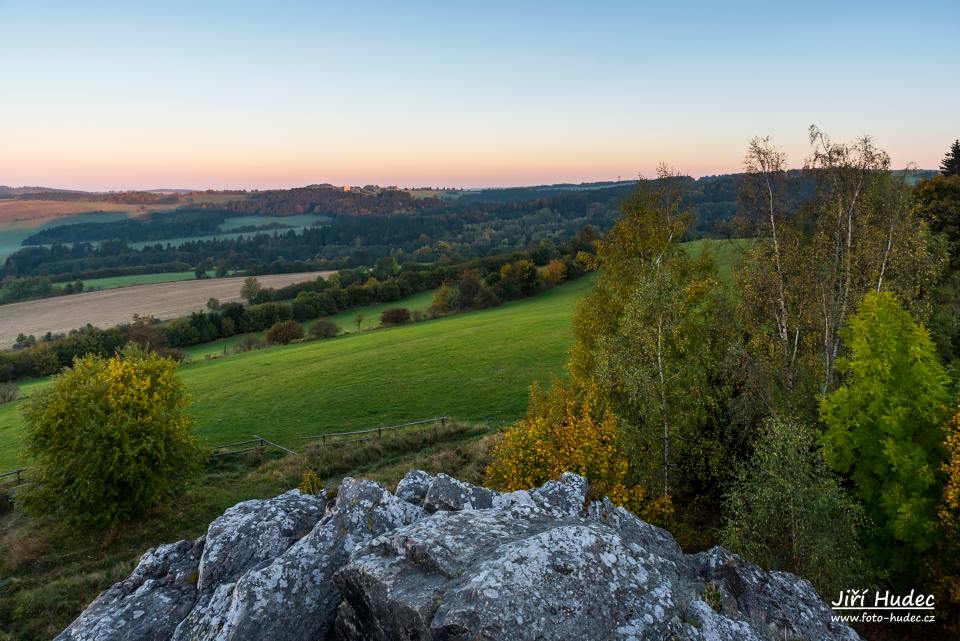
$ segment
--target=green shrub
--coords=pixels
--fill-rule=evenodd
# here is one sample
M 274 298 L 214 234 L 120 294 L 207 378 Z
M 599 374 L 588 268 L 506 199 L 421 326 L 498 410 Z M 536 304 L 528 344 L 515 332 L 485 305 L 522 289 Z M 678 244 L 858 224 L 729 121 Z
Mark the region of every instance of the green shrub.
M 824 594 L 832 595 L 866 578 L 865 565 L 858 540 L 865 522 L 862 507 L 843 490 L 838 480 L 827 467 L 817 444 L 817 433 L 810 427 L 790 420 L 770 419 L 766 423 L 751 459 L 738 470 L 737 479 L 727 499 L 727 520 L 720 534 L 724 544 L 748 559 L 766 568 L 790 571 L 810 580 Z
M 391 308 L 382 312 L 380 318 L 381 325 L 388 326 L 405 324 L 411 321 L 411 315 L 409 310 L 405 308 Z
M 309 329 L 311 336 L 318 338 L 329 338 L 337 336 L 341 331 L 339 326 L 335 323 L 327 319 L 318 319 Z
M 246 352 L 262 348 L 263 346 L 263 342 L 253 334 L 247 334 L 242 337 L 235 347 L 235 352 Z
M 0 404 L 4 404 L 14 402 L 18 395 L 18 386 L 14 383 L 8 382 L 0 384 Z
M 270 344 L 282 345 L 303 338 L 304 334 L 302 326 L 297 322 L 293 320 L 287 320 L 278 322 L 271 326 L 267 331 L 265 335 L 266 341 Z
M 23 490 L 23 503 L 27 509 L 38 515 L 54 513 L 68 520 L 103 523 L 117 522 L 140 513 L 173 494 L 202 469 L 203 453 L 191 431 L 192 419 L 186 411 L 190 397 L 176 373 L 177 363 L 131 344 L 108 360 L 96 354 L 78 358 L 46 388 L 33 394 L 24 407 L 26 453 L 38 467 L 31 473 L 35 483 Z
M 435 292 L 428 312 L 430 316 L 435 317 L 450 313 L 456 311 L 459 306 L 459 293 L 456 288 L 444 283 Z

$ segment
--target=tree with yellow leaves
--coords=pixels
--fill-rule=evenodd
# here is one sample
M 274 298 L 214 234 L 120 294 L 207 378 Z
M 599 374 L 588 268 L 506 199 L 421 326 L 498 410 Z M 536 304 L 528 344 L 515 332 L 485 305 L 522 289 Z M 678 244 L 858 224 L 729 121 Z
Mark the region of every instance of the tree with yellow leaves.
M 108 360 L 98 355 L 82 356 L 55 378 L 50 386 L 34 394 L 25 406 L 26 456 L 36 464 L 35 481 L 24 494 L 25 506 L 36 514 L 53 514 L 69 520 L 103 523 L 117 522 L 143 512 L 165 498 L 202 469 L 202 451 L 192 433 L 192 419 L 186 411 L 190 397 L 176 373 L 178 363 L 132 344 Z
M 960 409 L 952 417 L 946 427 L 944 444 L 946 458 L 941 467 L 946 476 L 943 497 L 939 512 L 940 524 L 944 540 L 935 557 L 934 572 L 939 578 L 951 602 L 960 605 Z M 955 625 L 960 629 L 960 621 L 954 621 Z
M 509 428 L 493 450 L 493 462 L 487 469 L 487 484 L 505 492 L 537 486 L 568 471 L 583 475 L 588 479 L 595 496 L 607 496 L 613 501 L 638 513 L 648 508 L 645 490 L 629 481 L 629 460 L 621 454 L 618 445 L 620 436 L 616 419 L 611 413 L 601 411 L 595 389 L 588 392 L 582 401 L 577 400 L 571 390 L 558 380 L 545 393 L 536 386 L 531 387 L 527 416 Z

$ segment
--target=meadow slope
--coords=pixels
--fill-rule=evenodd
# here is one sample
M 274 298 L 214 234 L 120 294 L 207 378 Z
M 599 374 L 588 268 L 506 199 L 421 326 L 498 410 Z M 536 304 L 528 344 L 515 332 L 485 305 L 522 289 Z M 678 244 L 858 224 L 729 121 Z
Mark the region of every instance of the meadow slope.
M 503 424 L 521 416 L 526 407 L 528 385 L 564 375 L 564 367 L 572 341 L 571 320 L 577 299 L 592 287 L 593 277 L 586 277 L 534 297 L 486 310 L 456 315 L 410 325 L 267 349 L 186 364 L 181 376 L 193 395 L 192 409 L 198 433 L 213 445 L 257 434 L 299 448 L 298 436 L 386 424 L 445 413 L 466 420 Z M 0 471 L 17 467 L 22 428 L 18 407 L 22 402 L 0 406 Z M 22 390 L 26 394 L 46 383 L 34 383 Z

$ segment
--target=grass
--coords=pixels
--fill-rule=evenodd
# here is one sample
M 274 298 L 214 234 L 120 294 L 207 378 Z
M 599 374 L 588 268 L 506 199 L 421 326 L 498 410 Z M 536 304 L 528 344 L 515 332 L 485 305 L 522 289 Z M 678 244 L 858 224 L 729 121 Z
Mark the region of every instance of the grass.
M 467 420 L 501 423 L 520 417 L 526 405 L 526 391 L 531 382 L 561 375 L 571 341 L 570 323 L 575 300 L 590 287 L 591 280 L 584 279 L 539 296 L 494 309 L 437 319 L 400 327 L 268 349 L 187 365 L 181 374 L 194 396 L 193 408 L 199 432 L 214 443 L 256 433 L 284 444 L 306 434 L 357 428 L 443 414 Z
M 332 321 L 338 325 L 344 333 L 353 333 L 357 331 L 356 317 L 359 312 L 362 316 L 361 330 L 365 331 L 378 328 L 380 324 L 380 315 L 384 310 L 394 307 L 404 307 L 412 311 L 426 311 L 430 306 L 433 294 L 433 289 L 415 294 L 394 302 L 377 304 L 346 311 L 324 318 Z M 240 335 L 189 347 L 185 350 L 192 360 L 196 360 L 211 357 L 221 357 L 231 352 L 243 339 L 243 335 Z M 305 330 L 309 329 L 317 320 L 313 320 L 303 323 Z M 265 331 L 253 333 L 260 339 L 264 339 Z
M 683 244 L 694 257 L 698 257 L 703 253 L 704 249 L 708 248 L 715 262 L 720 278 L 728 284 L 733 284 L 734 280 L 733 269 L 738 257 L 752 247 L 755 241 L 751 239 L 732 239 L 730 240 L 701 240 L 691 241 Z
M 227 219 L 220 226 L 220 232 L 230 232 L 241 227 L 254 225 L 259 226 L 277 224 L 287 227 L 298 227 L 311 226 L 321 222 L 328 222 L 331 218 L 315 214 L 300 214 L 289 216 L 267 216 L 259 215 L 243 216 Z
M 194 271 L 177 272 L 142 274 L 88 279 L 83 281 L 85 290 L 106 289 L 135 285 L 192 280 L 196 278 Z M 213 271 L 207 271 L 208 276 L 213 276 Z
M 526 408 L 527 390 L 532 382 L 547 383 L 552 377 L 563 376 L 568 351 L 572 344 L 571 319 L 576 300 L 590 289 L 594 278 L 589 276 L 528 299 L 512 302 L 496 308 L 451 316 L 398 327 L 305 342 L 206 360 L 204 356 L 222 354 L 227 341 L 219 341 L 190 349 L 192 360 L 180 372 L 194 399 L 192 407 L 198 433 L 214 445 L 257 434 L 284 444 L 295 444 L 299 435 L 354 429 L 442 414 L 500 425 L 519 418 Z M 0 472 L 22 465 L 17 456 L 23 429 L 18 409 L 19 403 L 0 405 Z M 690 245 L 698 252 L 708 242 L 726 278 L 741 245 L 730 241 L 698 241 Z M 365 308 L 365 317 L 370 324 L 379 321 L 379 311 L 389 306 L 427 307 L 430 291 L 404 300 Z M 357 310 L 332 317 L 348 329 Z M 21 387 L 21 398 L 45 381 L 35 381 Z
M 486 420 L 498 425 L 519 418 L 525 409 L 528 385 L 562 375 L 572 338 L 570 328 L 575 301 L 591 287 L 593 279 L 588 277 L 556 288 L 534 298 L 509 303 L 498 308 L 440 318 L 409 325 L 192 362 L 182 367 L 181 376 L 194 397 L 192 408 L 198 433 L 214 445 L 256 433 L 283 444 L 295 444 L 299 435 L 358 428 L 443 414 L 474 421 Z M 18 404 L 0 405 L 0 471 L 17 467 L 22 428 Z M 46 383 L 35 382 L 22 387 L 21 396 Z M 422 293 L 415 303 L 427 302 L 428 293 Z
M 160 543 L 195 538 L 204 533 L 209 522 L 240 500 L 270 497 L 297 485 L 305 469 L 314 469 L 330 486 L 346 475 L 369 478 L 393 487 L 408 469 L 419 468 L 433 473 L 444 472 L 479 484 L 489 457 L 491 430 L 484 425 L 448 424 L 444 429 L 421 428 L 384 436 L 383 441 L 369 441 L 322 449 L 286 458 L 250 456 L 246 460 L 219 462 L 181 496 L 148 512 L 145 516 L 123 526 L 104 529 L 73 529 L 51 518 L 34 519 L 17 510 L 0 518 L 0 641 L 11 639 L 31 641 L 54 637 L 101 591 L 130 574 L 141 554 Z

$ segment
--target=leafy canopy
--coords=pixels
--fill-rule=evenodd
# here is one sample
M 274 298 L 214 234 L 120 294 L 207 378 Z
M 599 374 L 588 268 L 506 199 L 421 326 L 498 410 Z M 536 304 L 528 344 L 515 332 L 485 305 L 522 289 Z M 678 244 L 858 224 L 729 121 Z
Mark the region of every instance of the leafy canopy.
M 177 362 L 130 344 L 121 352 L 108 359 L 95 354 L 79 358 L 46 388 L 34 394 L 25 405 L 26 455 L 38 465 L 35 481 L 25 494 L 25 505 L 36 514 L 58 513 L 69 519 L 91 522 L 116 522 L 141 513 L 172 494 L 201 469 L 202 452 L 191 432 L 192 419 L 186 411 L 190 398 L 176 373 Z
M 865 567 L 859 545 L 859 531 L 864 523 L 863 508 L 844 491 L 838 480 L 825 465 L 817 440 L 817 432 L 809 426 L 790 420 L 771 418 L 766 421 L 751 459 L 739 466 L 736 480 L 727 498 L 727 519 L 721 531 L 721 537 L 725 545 L 767 568 L 791 571 L 811 580 L 823 594 L 834 594 L 865 578 Z
M 613 501 L 640 514 L 646 508 L 644 488 L 628 484 L 629 461 L 618 451 L 619 430 L 615 419 L 611 414 L 601 417 L 597 411 L 595 393 L 587 394 L 583 401 L 578 401 L 570 389 L 556 380 L 546 394 L 534 386 L 531 390 L 527 416 L 506 430 L 502 439 L 493 450 L 493 461 L 486 470 L 487 484 L 500 490 L 511 491 L 538 486 L 569 471 L 578 473 L 588 478 L 596 496 L 607 496 Z
M 960 176 L 960 140 L 955 140 L 950 149 L 944 158 L 941 164 L 941 173 L 945 176 Z
M 821 401 L 821 416 L 827 427 L 823 437 L 826 459 L 832 468 L 850 477 L 862 502 L 878 527 L 872 552 L 884 556 L 883 545 L 907 546 L 917 551 L 929 549 L 937 539 L 936 512 L 941 486 L 938 474 L 942 458 L 941 427 L 947 414 L 949 380 L 927 332 L 897 302 L 891 293 L 869 293 L 851 319 L 844 338 L 851 355 L 839 361 L 837 366 L 846 376 L 845 383 Z M 904 559 L 908 555 L 898 552 L 890 557 Z

